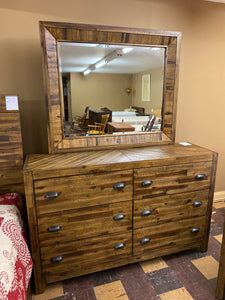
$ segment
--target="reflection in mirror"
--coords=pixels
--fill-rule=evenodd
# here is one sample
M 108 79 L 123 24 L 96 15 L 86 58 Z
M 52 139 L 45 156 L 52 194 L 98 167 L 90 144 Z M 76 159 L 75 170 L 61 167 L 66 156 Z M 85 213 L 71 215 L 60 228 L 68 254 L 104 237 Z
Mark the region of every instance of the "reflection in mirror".
M 71 43 L 59 42 L 59 61 L 61 77 L 61 94 L 64 124 L 64 137 L 110 134 L 133 134 L 136 132 L 152 132 L 161 131 L 164 77 L 165 48 L 137 46 L 128 46 L 79 43 Z

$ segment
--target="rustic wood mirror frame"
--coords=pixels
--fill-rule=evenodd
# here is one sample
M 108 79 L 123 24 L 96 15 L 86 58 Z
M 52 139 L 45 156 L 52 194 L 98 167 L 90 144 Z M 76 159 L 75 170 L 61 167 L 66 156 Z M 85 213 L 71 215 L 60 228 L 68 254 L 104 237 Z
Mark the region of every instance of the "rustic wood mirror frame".
M 155 31 L 143 29 L 135 29 L 115 27 L 91 25 L 53 22 L 46 22 L 40 21 L 40 30 L 43 53 L 43 61 L 45 92 L 48 115 L 48 137 L 49 153 L 72 151 L 77 151 L 81 149 L 93 149 L 132 146 L 138 146 L 174 143 L 175 137 L 176 108 L 178 77 L 178 64 L 181 32 Z M 58 42 L 97 43 L 144 46 L 153 46 L 166 48 L 164 83 L 162 113 L 162 127 L 161 132 L 112 135 L 105 135 L 77 137 L 64 137 L 62 111 L 60 96 L 60 77 L 58 59 Z

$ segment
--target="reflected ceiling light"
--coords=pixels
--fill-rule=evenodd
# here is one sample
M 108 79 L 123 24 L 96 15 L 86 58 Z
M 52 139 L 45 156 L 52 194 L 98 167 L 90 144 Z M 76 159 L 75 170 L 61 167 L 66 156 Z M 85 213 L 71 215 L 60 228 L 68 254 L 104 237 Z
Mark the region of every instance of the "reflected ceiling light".
M 86 69 L 83 73 L 84 75 L 88 75 L 91 71 L 91 69 Z
M 134 48 L 123 48 L 122 51 L 124 54 L 131 52 L 133 49 Z
M 116 58 L 121 57 L 125 54 L 133 50 L 133 48 L 121 48 L 117 49 L 107 55 L 102 59 L 98 61 L 94 64 L 90 66 L 86 69 L 83 71 L 83 75 L 86 75 L 98 68 L 103 66 L 111 61 Z
M 95 69 L 96 69 L 106 64 L 107 63 L 105 59 L 101 60 L 95 64 Z

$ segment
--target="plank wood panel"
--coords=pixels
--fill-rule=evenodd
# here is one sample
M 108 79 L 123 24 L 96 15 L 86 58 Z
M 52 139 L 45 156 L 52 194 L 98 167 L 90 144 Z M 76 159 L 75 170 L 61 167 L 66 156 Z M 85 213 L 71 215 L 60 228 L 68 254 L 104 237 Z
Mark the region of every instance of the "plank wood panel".
M 179 194 L 164 196 L 153 198 L 137 200 L 134 200 L 134 221 L 133 228 L 135 229 L 148 226 L 155 225 L 163 223 L 172 222 L 179 220 L 201 216 L 206 215 L 207 211 L 209 194 L 209 190 L 203 190 L 203 191 L 183 193 Z M 150 210 L 151 211 L 150 215 L 141 216 L 141 213 L 146 210 Z M 197 201 L 201 201 L 203 203 L 198 207 L 194 207 L 193 203 Z
M 43 246 L 54 244 L 58 244 L 62 242 L 67 242 L 73 240 L 78 240 L 99 235 L 103 235 L 125 231 L 132 228 L 132 201 L 127 201 L 111 204 L 106 204 L 98 206 L 81 208 L 75 210 L 71 210 L 67 212 L 60 211 L 55 213 L 47 214 L 38 219 L 39 237 L 40 245 Z M 61 229 L 57 232 L 49 232 L 47 228 L 57 225 L 61 226 Z M 120 214 L 124 215 L 124 219 L 118 220 L 114 220 L 114 216 L 120 215 Z
M 6 105 L 6 100 L 5 95 L 0 95 L 0 193 L 16 192 L 24 195 L 24 187 L 22 169 L 23 171 L 23 152 L 21 131 L 19 110 L 7 110 Z
M 168 248 L 171 246 L 178 246 L 184 244 L 193 243 L 201 241 L 205 233 L 206 225 L 206 217 L 199 217 L 185 220 L 181 220 L 174 222 L 157 225 L 134 230 L 133 233 L 133 251 L 134 255 L 140 255 L 146 253 L 155 249 L 161 250 L 162 249 Z M 150 242 L 142 245 L 140 241 L 144 238 L 150 238 Z M 201 230 L 197 233 L 191 233 L 191 228 L 198 228 Z
M 159 251 L 158 249 L 154 249 L 152 250 L 146 254 L 128 257 L 122 258 L 117 257 L 117 259 L 103 263 L 96 264 L 98 265 L 93 264 L 86 268 L 81 269 L 71 268 L 69 272 L 65 269 L 65 270 L 59 273 L 56 272 L 52 274 L 48 277 L 46 279 L 47 283 L 50 283 L 59 281 L 79 276 L 113 268 L 120 266 L 126 265 L 132 263 L 143 261 L 156 258 L 159 257 Z M 163 256 L 182 251 L 189 249 L 196 249 L 198 252 L 201 245 L 201 241 L 196 241 L 193 243 L 184 244 L 173 246 L 171 246 L 166 249 L 164 249 L 164 248 L 160 250 L 160 255 Z
M 43 271 L 47 279 L 47 282 L 51 282 L 51 276 L 60 275 L 60 273 L 69 272 L 74 269 L 78 270 L 87 269 L 91 266 L 96 265 L 123 258 L 131 256 L 132 252 L 132 231 L 126 231 L 128 232 L 117 234 L 112 234 L 109 236 L 100 236 L 82 240 L 78 241 L 74 241 L 67 243 L 62 243 L 58 245 L 43 247 L 41 249 Z M 51 262 L 51 258 L 59 255 L 63 255 L 63 259 L 60 263 L 55 263 Z M 114 246 L 119 243 L 124 243 L 124 248 L 120 249 L 115 249 Z
M 116 202 L 131 200 L 132 198 L 133 183 L 132 170 L 127 170 L 127 171 L 108 173 L 100 173 L 77 176 L 65 177 L 56 178 L 36 181 L 34 182 L 36 202 L 37 211 L 39 216 L 43 214 L 55 212 L 63 210 L 73 209 Z M 57 198 L 51 199 L 46 199 L 45 195 L 51 192 L 59 192 L 60 194 Z M 126 186 L 121 190 L 117 190 L 113 188 L 114 184 L 122 183 Z
M 207 189 L 210 187 L 211 173 L 212 162 L 203 162 L 202 163 L 186 164 L 165 166 L 161 167 L 144 168 L 136 169 L 134 171 L 134 199 L 144 199 L 159 196 L 174 194 L 196 190 Z M 152 181 L 151 185 L 147 187 L 142 186 L 142 183 L 147 180 Z M 201 180 L 197 180 L 195 177 L 199 174 L 205 175 L 205 179 Z
M 41 154 L 29 155 L 26 160 L 24 168 L 25 171 L 32 170 L 34 179 L 50 178 L 60 176 L 66 176 L 78 174 L 83 174 L 107 170 L 108 171 L 114 171 L 135 168 L 159 166 L 164 166 L 181 163 L 212 161 L 212 152 L 203 148 L 193 145 L 185 147 L 179 144 L 174 145 L 168 145 L 139 148 L 105 150 L 76 152 L 76 153 L 55 154 L 49 155 Z
M 38 293 L 43 293 L 44 289 L 45 289 L 46 283 L 42 275 L 42 269 L 41 262 L 40 249 L 38 233 L 37 220 L 36 216 L 35 203 L 34 195 L 32 178 L 32 174 L 28 172 L 24 174 L 24 182 L 26 197 L 26 204 L 27 214 L 29 226 L 29 236 L 32 254 L 33 266 L 33 271 L 35 275 L 34 277 L 35 291 Z

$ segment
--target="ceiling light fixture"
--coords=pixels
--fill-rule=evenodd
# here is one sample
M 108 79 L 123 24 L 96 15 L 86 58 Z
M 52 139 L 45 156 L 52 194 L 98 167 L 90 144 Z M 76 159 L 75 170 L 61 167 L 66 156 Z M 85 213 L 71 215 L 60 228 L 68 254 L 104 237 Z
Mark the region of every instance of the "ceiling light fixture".
M 102 59 L 98 61 L 94 64 L 90 66 L 83 71 L 83 75 L 87 75 L 96 69 L 103 66 L 111 61 L 116 58 L 121 57 L 125 54 L 133 50 L 133 48 L 121 48 L 117 49 L 107 55 Z
M 101 67 L 107 63 L 105 59 L 103 59 L 101 60 L 95 64 L 95 69 L 99 68 L 100 67 Z

